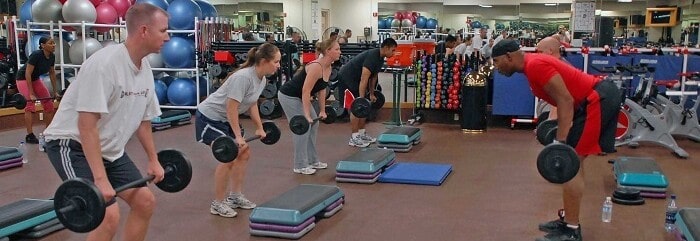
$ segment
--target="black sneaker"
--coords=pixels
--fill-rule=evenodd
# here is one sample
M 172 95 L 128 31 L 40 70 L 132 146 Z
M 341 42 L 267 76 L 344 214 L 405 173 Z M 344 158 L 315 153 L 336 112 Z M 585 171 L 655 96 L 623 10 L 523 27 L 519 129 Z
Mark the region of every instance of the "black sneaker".
M 38 144 L 39 142 L 39 141 L 36 136 L 32 133 L 31 133 L 27 135 L 26 135 L 25 139 L 26 143 L 33 144 Z
M 565 226 L 563 232 L 559 233 L 550 233 L 541 238 L 536 239 L 536 241 L 582 241 L 581 227 L 579 224 L 579 227 L 575 229 L 571 228 Z
M 564 218 L 565 214 L 563 209 L 559 209 L 561 210 L 558 210 L 558 214 L 559 218 L 548 222 L 539 224 L 538 228 L 540 229 L 538 230 L 548 233 L 560 233 L 564 231 L 565 231 L 566 225 L 568 224 L 564 222 Z

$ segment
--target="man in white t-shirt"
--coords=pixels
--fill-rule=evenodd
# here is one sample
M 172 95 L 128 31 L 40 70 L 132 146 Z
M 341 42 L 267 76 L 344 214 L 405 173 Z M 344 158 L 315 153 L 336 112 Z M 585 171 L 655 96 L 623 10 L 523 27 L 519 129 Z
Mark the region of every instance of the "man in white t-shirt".
M 474 36 L 472 45 L 474 51 L 479 51 L 482 47 L 483 46 L 488 44 L 488 40 L 487 29 L 483 28 L 479 29 L 479 34 L 478 34 Z
M 508 32 L 505 30 L 501 30 L 501 34 L 497 37 L 496 38 L 494 42 L 494 45 L 498 43 L 500 41 L 504 39 L 507 39 L 508 37 Z
M 154 90 L 153 74 L 146 56 L 151 53 L 158 53 L 165 42 L 169 40 L 168 30 L 168 14 L 160 8 L 144 3 L 138 3 L 129 8 L 125 16 L 128 36 L 124 43 L 103 48 L 86 60 L 82 65 L 80 71 L 63 97 L 62 102 L 53 120 L 44 132 L 47 142 L 45 149 L 52 164 L 62 179 L 83 178 L 94 182 L 107 204 L 105 216 L 101 224 L 87 235 L 87 240 L 112 240 L 119 225 L 119 206 L 114 204 L 116 195 L 128 203 L 130 210 L 122 236 L 123 240 L 144 240 L 155 204 L 155 196 L 145 184 L 116 193 L 113 189 L 142 178 L 140 171 L 125 152 L 125 146 L 131 137 L 135 133 L 144 149 L 148 162 L 147 174 L 155 176 L 153 182 L 157 183 L 163 179 L 164 171 L 158 160 L 151 129 L 151 119 L 161 114 Z

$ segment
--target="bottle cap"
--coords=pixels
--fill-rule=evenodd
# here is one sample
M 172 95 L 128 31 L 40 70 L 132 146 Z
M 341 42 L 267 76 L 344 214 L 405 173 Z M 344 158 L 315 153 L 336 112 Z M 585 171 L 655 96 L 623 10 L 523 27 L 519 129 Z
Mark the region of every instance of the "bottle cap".
M 671 197 L 672 199 L 676 199 L 676 195 L 674 194 L 672 194 Z
M 609 196 L 607 196 L 606 199 L 606 201 L 611 201 L 611 197 Z

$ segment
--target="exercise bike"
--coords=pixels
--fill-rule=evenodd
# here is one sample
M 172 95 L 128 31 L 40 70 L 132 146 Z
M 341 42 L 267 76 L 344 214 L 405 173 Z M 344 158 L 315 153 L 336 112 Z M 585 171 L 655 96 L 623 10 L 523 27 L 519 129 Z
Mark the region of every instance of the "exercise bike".
M 665 115 L 664 116 L 669 127 L 670 134 L 674 136 L 687 138 L 695 142 L 700 142 L 700 124 L 698 121 L 697 111 L 699 103 L 696 99 L 689 98 L 690 96 L 697 95 L 698 82 L 693 80 L 682 83 L 686 86 L 695 86 L 689 91 L 681 91 L 669 90 L 665 93 L 670 96 L 680 96 L 680 100 L 677 104 L 665 96 L 659 95 L 655 95 L 655 100 L 662 110 Z M 679 81 L 658 81 L 655 83 L 665 85 L 670 88 Z M 700 77 L 700 73 L 684 73 L 680 75 L 683 76 L 695 79 Z

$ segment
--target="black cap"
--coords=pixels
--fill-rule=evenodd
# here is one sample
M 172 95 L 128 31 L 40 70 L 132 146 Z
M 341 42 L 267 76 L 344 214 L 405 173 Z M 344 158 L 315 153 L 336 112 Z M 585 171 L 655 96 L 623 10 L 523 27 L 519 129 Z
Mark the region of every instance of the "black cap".
M 520 50 L 520 47 L 518 42 L 514 40 L 509 40 L 505 39 L 507 40 L 502 40 L 497 43 L 493 48 L 491 57 L 494 58 L 503 55 L 507 53 L 514 52 Z

